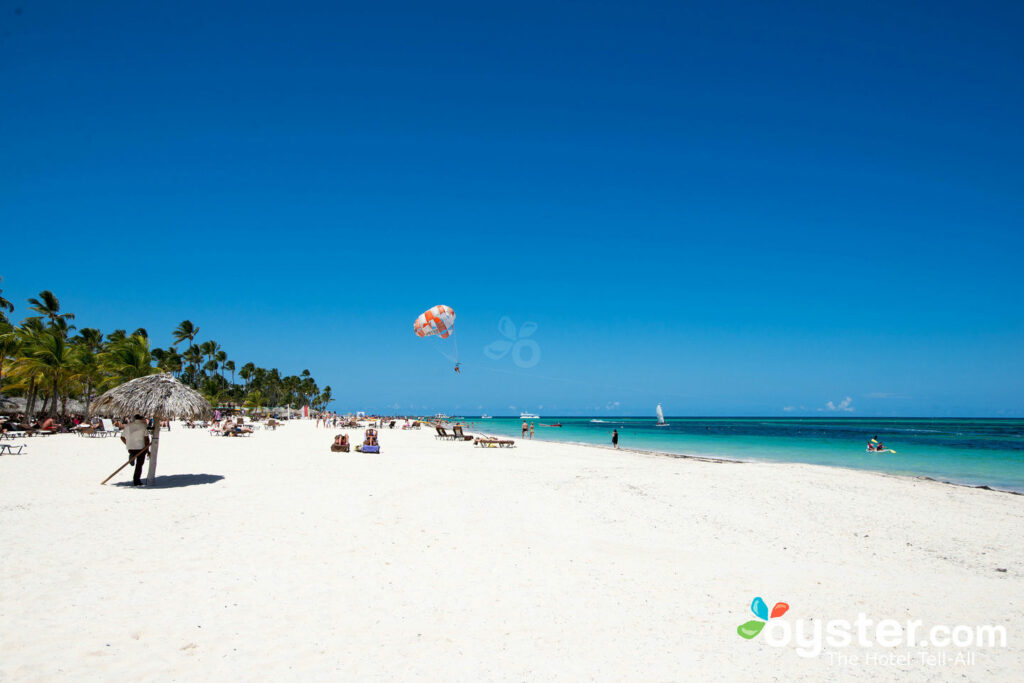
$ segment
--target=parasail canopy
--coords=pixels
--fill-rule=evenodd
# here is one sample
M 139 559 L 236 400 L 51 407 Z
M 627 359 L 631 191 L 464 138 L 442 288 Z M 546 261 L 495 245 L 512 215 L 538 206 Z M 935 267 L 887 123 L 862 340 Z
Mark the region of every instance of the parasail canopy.
M 437 335 L 442 338 L 446 338 L 453 333 L 454 329 L 455 312 L 449 307 L 445 305 L 437 305 L 421 314 L 414 323 L 414 330 L 417 336 L 422 337 Z

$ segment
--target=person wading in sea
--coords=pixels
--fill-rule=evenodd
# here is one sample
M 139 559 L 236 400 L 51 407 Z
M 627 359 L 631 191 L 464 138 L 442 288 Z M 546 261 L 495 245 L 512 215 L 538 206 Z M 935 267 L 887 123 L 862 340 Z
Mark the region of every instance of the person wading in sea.
M 613 429 L 612 440 L 613 447 L 617 449 L 618 447 L 618 442 L 619 436 L 617 430 Z

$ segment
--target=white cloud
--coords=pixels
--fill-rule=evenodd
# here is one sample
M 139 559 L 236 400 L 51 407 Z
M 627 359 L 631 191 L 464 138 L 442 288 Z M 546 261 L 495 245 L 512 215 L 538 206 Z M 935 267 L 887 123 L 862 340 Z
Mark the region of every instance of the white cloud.
M 785 406 L 781 409 L 785 412 L 791 412 L 795 410 L 795 406 Z
M 839 412 L 853 412 L 856 410 L 852 405 L 852 398 L 848 396 L 836 404 L 832 401 L 828 401 L 825 406 L 826 411 Z

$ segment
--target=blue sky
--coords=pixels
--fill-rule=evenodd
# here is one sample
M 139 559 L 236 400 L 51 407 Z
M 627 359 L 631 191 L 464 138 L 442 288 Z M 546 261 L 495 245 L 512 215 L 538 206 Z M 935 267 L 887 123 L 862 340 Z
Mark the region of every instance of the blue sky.
M 1024 415 L 1024 288 L 1020 274 L 1024 240 L 1024 137 L 1024 9 L 1017 3 L 703 3 L 445 3 L 71 3 L 0 2 L 0 223 L 4 237 L 3 290 L 24 314 L 24 299 L 47 287 L 87 326 L 144 328 L 163 346 L 176 322 L 189 317 L 237 359 L 312 374 L 335 391 L 338 409 L 561 414 L 649 414 L 659 400 L 670 415 Z M 412 321 L 424 309 L 441 302 L 456 309 L 462 376 L 453 374 L 444 343 L 412 336 Z M 505 315 L 517 328 L 534 321 L 539 360 L 529 368 L 484 355 Z

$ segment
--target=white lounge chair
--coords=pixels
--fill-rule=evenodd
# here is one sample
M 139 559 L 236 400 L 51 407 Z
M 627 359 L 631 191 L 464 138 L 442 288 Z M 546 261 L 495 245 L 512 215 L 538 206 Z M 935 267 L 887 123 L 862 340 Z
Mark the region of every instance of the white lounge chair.
M 115 427 L 112 420 L 108 418 L 103 418 L 101 421 L 103 427 L 102 432 L 102 436 L 118 436 L 122 431 Z M 101 430 L 97 430 L 97 434 L 101 434 Z

